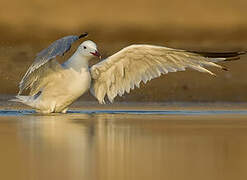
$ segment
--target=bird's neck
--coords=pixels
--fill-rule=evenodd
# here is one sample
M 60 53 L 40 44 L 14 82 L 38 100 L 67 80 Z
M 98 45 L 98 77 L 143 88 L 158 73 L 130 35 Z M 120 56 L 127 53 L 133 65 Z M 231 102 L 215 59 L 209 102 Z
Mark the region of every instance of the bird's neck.
M 69 67 L 67 68 L 72 68 L 77 71 L 80 72 L 83 70 L 88 70 L 88 63 L 90 59 L 90 57 L 85 56 L 81 55 L 77 50 L 64 64 L 64 66 Z

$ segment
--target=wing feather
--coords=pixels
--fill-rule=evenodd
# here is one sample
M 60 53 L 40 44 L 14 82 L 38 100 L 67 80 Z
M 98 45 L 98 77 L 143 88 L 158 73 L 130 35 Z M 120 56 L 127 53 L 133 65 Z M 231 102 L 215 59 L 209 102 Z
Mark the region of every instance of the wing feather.
M 33 63 L 29 68 L 27 71 L 19 84 L 19 93 L 17 94 L 21 94 L 24 89 L 28 89 L 29 88 L 39 79 L 43 71 L 47 71 L 45 70 L 51 68 L 52 65 L 45 65 L 48 64 L 58 56 L 61 56 L 65 54 L 71 47 L 72 43 L 76 41 L 80 38 L 87 36 L 87 33 L 85 33 L 79 36 L 72 35 L 70 36 L 66 36 L 62 38 L 57 40 L 51 44 L 50 44 L 48 48 L 44 49 L 36 55 L 36 57 Z M 43 73 L 47 75 L 49 73 Z
M 102 61 L 97 64 L 93 65 L 90 69 L 93 81 L 92 80 L 92 85 L 90 90 L 93 95 L 98 99 L 99 103 L 105 103 L 105 97 L 109 97 L 108 98 L 111 103 L 117 95 L 122 96 L 125 92 L 129 93 L 132 88 L 133 90 L 135 86 L 139 87 L 140 83 L 149 81 L 154 78 L 158 77 L 169 72 L 185 71 L 188 68 L 213 75 L 215 74 L 210 71 L 205 67 L 212 66 L 223 69 L 222 66 L 214 63 L 217 62 L 228 60 L 229 56 L 232 55 L 231 58 L 239 55 L 240 54 L 228 54 L 220 56 L 212 57 L 205 57 L 203 53 L 198 54 L 195 52 L 191 52 L 183 50 L 173 49 L 159 46 L 145 45 L 132 45 L 125 48 L 113 55 Z M 209 55 L 213 56 L 213 52 Z

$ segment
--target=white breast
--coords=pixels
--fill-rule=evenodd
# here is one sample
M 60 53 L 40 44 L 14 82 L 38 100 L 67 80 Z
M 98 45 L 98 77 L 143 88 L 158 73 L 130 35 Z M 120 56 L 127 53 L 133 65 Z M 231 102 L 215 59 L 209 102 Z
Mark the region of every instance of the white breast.
M 51 111 L 60 112 L 72 103 L 89 89 L 91 84 L 91 77 L 89 71 L 85 69 L 84 71 L 80 71 L 80 72 L 74 70 L 70 68 L 65 70 L 64 71 L 57 79 L 52 82 L 51 82 L 43 89 L 41 97 L 38 100 L 36 105 L 38 109 Z
M 67 88 L 68 90 L 68 94 L 69 92 L 71 96 L 72 95 L 76 98 L 77 98 L 86 92 L 90 87 L 91 83 L 91 79 L 90 72 L 89 73 L 88 69 L 83 69 L 79 72 L 72 69 L 69 71 L 71 71 L 69 77 L 70 75 L 70 81 Z

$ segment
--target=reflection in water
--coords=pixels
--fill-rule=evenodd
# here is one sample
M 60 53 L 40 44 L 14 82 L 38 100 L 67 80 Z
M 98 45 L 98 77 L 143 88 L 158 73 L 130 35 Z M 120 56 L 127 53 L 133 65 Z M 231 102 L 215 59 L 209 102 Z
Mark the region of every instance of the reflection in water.
M 30 167 L 32 167 L 32 179 L 37 176 L 41 179 L 71 179 L 72 177 L 76 179 L 86 178 L 86 179 L 90 177 L 91 164 L 90 163 L 93 138 L 93 128 L 92 123 L 87 120 L 91 117 L 87 115 L 82 115 L 80 116 L 82 123 L 77 123 L 79 120 L 74 120 L 67 116 L 58 115 L 56 116 L 27 116 L 24 121 L 28 121 L 21 124 L 19 130 L 27 129 L 26 133 L 21 134 L 22 141 L 28 146 L 27 156 L 30 157 L 29 162 Z
M 0 139 L 2 152 L 0 154 L 0 159 L 4 160 L 0 163 L 0 169 L 4 170 L 0 179 L 21 179 L 30 180 L 57 179 L 63 180 L 74 179 L 99 180 L 134 179 L 132 180 L 140 179 L 144 180 L 155 179 L 191 179 L 245 179 L 247 176 L 245 169 L 247 160 L 247 123 L 244 116 L 235 117 L 207 116 L 178 116 L 101 114 L 92 115 L 84 114 L 75 114 L 71 115 L 57 115 L 45 116 L 31 115 L 15 117 L 4 117 L 0 118 Z

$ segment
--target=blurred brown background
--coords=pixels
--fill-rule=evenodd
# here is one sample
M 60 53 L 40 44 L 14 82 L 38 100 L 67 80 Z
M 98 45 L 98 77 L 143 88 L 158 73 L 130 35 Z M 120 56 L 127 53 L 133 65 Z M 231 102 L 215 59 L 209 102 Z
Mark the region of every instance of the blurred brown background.
M 0 94 L 15 94 L 18 90 L 18 83 L 33 60 L 37 52 L 46 47 L 53 41 L 65 35 L 78 34 L 86 31 L 89 32 L 89 39 L 94 40 L 98 45 L 99 51 L 106 57 L 126 46 L 135 43 L 145 43 L 161 45 L 176 48 L 181 48 L 190 50 L 209 51 L 224 51 L 247 50 L 247 24 L 246 20 L 247 14 L 247 1 L 241 0 L 193 0 L 189 1 L 179 0 L 167 1 L 169 0 L 155 0 L 149 1 L 141 0 L 131 1 L 133 0 L 117 1 L 112 0 L 98 1 L 91 1 L 75 0 L 71 1 L 59 0 L 34 0 L 10 1 L 2 0 L 0 3 L 0 73 Z M 129 94 L 116 100 L 121 101 L 231 101 L 238 102 L 247 101 L 247 74 L 246 70 L 247 64 L 247 56 L 243 56 L 241 60 L 233 62 L 223 63 L 231 70 L 227 72 L 223 72 L 216 69 L 210 69 L 219 75 L 214 78 L 206 74 L 191 71 L 175 73 L 171 73 L 160 78 L 152 81 L 140 89 L 136 89 Z M 82 100 L 93 100 L 92 96 L 84 95 Z M 75 44 L 72 51 L 76 48 Z

